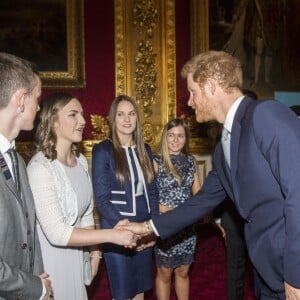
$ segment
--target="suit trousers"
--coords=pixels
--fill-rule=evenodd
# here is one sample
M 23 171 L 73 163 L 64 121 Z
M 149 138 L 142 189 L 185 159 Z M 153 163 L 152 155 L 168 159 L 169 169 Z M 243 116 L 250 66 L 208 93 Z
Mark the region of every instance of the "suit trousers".
M 248 258 L 248 254 L 245 240 L 244 235 L 244 223 L 243 219 L 239 216 L 234 206 L 234 205 L 230 199 L 226 199 L 224 205 L 224 210 L 221 219 L 221 223 L 225 231 L 226 237 L 226 249 L 227 271 L 227 300 L 244 300 L 244 288 L 246 273 Z

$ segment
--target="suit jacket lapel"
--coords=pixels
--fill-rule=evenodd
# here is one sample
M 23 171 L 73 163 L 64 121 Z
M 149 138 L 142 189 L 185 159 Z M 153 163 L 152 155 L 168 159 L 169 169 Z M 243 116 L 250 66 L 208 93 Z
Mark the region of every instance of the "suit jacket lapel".
M 235 115 L 232 129 L 231 134 L 231 145 L 230 149 L 231 155 L 231 175 L 233 192 L 235 199 L 238 199 L 238 191 L 236 183 L 235 185 L 236 180 L 238 164 L 238 158 L 239 148 L 241 136 L 241 122 L 245 115 L 247 109 L 249 105 L 252 101 L 248 101 L 250 100 L 247 96 L 241 103 Z
M 238 109 L 234 118 L 232 130 L 231 135 L 231 168 L 232 184 L 234 196 L 238 199 L 238 191 L 236 183 L 238 164 L 238 160 L 239 148 L 241 142 L 242 136 L 241 137 L 242 131 L 242 124 L 245 118 L 252 118 L 253 111 L 260 101 L 256 101 L 246 96 L 244 100 L 241 103 Z M 250 126 L 249 120 L 245 120 L 246 126 Z
M 19 192 L 11 174 L 6 164 L 5 165 L 2 169 L 1 171 L 3 172 L 3 168 L 4 168 L 5 172 L 6 171 L 10 173 L 5 175 L 7 176 L 2 175 L 4 176 L 6 185 L 7 185 L 9 190 L 13 193 L 15 197 L 22 206 L 22 200 L 20 192 Z M 17 154 L 17 158 L 20 164 L 20 161 L 18 156 Z M 3 159 L 2 153 L 1 156 Z M 9 178 L 6 177 L 10 176 L 9 177 Z
M 241 122 L 245 115 L 247 109 L 249 105 L 253 101 L 250 101 L 248 97 L 245 97 L 245 98 L 240 104 L 235 115 L 232 128 L 231 135 L 231 149 L 230 147 L 231 155 L 231 168 L 232 174 L 235 174 L 237 167 L 237 162 L 239 145 L 240 141 L 241 129 Z

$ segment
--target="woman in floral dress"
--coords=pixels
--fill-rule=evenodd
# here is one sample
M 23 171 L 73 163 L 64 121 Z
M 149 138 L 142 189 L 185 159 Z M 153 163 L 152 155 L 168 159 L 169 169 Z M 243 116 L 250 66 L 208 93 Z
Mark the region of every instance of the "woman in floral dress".
M 176 207 L 187 200 L 200 189 L 200 182 L 194 158 L 188 154 L 189 130 L 185 122 L 181 119 L 173 119 L 165 125 L 162 136 L 158 155 L 154 156 L 154 165 L 157 176 L 157 184 L 159 192 L 160 213 L 164 213 Z M 171 279 L 174 272 L 175 280 L 175 288 L 178 299 L 189 299 L 189 278 L 188 274 L 190 266 L 194 260 L 194 256 L 196 243 L 196 235 L 192 227 L 188 227 L 171 237 L 165 240 L 159 240 L 155 250 L 156 263 L 157 267 L 156 286 L 157 299 L 169 299 L 170 295 Z

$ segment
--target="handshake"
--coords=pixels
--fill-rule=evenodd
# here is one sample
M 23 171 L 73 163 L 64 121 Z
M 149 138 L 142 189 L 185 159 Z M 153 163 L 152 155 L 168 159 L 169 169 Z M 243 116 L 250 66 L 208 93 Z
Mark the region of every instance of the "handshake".
M 125 219 L 120 221 L 115 225 L 114 229 L 118 230 L 120 234 L 121 233 L 124 233 L 125 230 L 129 235 L 130 240 L 126 243 L 123 245 L 127 248 L 131 248 L 137 251 L 141 251 L 148 247 L 153 247 L 156 242 L 156 237 L 151 226 L 149 221 L 141 222 L 142 223 L 135 222 L 131 222 L 127 219 Z

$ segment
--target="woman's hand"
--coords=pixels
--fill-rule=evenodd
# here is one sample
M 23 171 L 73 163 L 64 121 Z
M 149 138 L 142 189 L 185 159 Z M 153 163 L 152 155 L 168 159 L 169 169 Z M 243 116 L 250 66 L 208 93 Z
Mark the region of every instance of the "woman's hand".
M 101 259 L 102 259 L 102 252 L 98 250 L 95 250 L 90 252 L 90 260 L 91 264 L 92 278 L 93 278 L 97 275 Z

